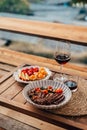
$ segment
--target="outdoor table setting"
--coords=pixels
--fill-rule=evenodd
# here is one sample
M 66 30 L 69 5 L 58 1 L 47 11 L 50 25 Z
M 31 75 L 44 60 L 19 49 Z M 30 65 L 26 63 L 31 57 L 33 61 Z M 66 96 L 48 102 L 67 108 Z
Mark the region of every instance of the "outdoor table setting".
M 24 67 L 19 68 L 16 72 L 14 72 L 13 76 L 17 82 L 22 83 L 23 87 L 24 85 L 23 91 L 22 93 L 25 99 L 26 100 L 30 103 L 35 107 L 47 110 L 50 110 L 50 112 L 57 114 L 65 115 L 70 116 L 78 116 L 85 115 L 87 111 L 86 109 L 87 107 L 87 101 L 86 97 L 87 97 L 86 91 L 87 87 L 87 83 L 86 79 L 80 78 L 82 77 L 67 75 L 69 81 L 73 81 L 78 84 L 74 84 L 77 85 L 75 89 L 75 91 L 73 91 L 72 87 L 73 87 L 72 83 L 69 84 L 71 88 L 68 87 L 66 83 L 67 79 L 64 83 L 58 80 L 57 81 L 53 80 L 56 74 L 57 75 L 61 73 L 54 73 L 47 68 L 45 67 L 33 66 L 29 66 L 25 64 Z M 56 91 L 60 96 L 63 92 L 64 98 L 64 99 L 59 98 L 60 100 L 61 101 L 57 104 L 51 104 L 51 102 L 50 101 L 47 105 L 46 101 L 43 102 L 39 102 L 35 103 L 33 99 L 31 101 L 31 96 L 33 96 L 31 91 L 34 91 L 38 92 L 35 96 L 39 96 L 37 95 L 40 94 L 39 92 L 43 91 L 43 93 L 47 95 L 55 90 L 54 95 Z M 31 71 L 32 67 L 36 72 L 39 72 L 41 77 L 38 78 L 38 79 L 32 76 L 32 73 L 30 77 L 31 79 L 32 80 L 28 79 L 28 76 L 26 76 L 28 70 L 29 73 L 29 69 L 31 73 Z M 44 74 L 45 72 L 47 76 L 44 79 L 43 76 L 40 74 Z M 39 98 L 45 98 L 44 95 L 41 97 L 35 97 L 40 100 Z M 42 72 L 37 71 L 38 67 Z M 51 97 L 50 97 L 46 99 L 48 100 L 47 101 L 50 100 Z M 29 90 L 30 92 L 30 96 L 29 95 Z M 72 80 L 69 79 L 72 78 Z M 32 93 L 34 94 L 36 92 Z M 45 102 L 46 104 L 43 103 Z M 49 79 L 51 80 L 48 80 Z M 36 90 L 33 90 L 34 89 Z
M 87 101 L 86 97 L 87 97 L 86 91 L 87 87 L 87 80 L 81 77 L 80 77 L 73 75 L 66 74 L 68 80 L 72 78 L 73 81 L 78 82 L 77 86 L 77 88 L 74 93 L 66 84 L 66 82 L 64 83 L 58 79 L 56 80 L 54 80 L 56 76 L 60 75 L 60 73 L 48 68 L 37 64 L 38 65 L 31 65 L 28 63 L 24 63 L 17 67 L 9 73 L 1 78 L 0 83 L 0 105 L 17 111 L 34 117 L 39 119 L 44 120 L 51 123 L 58 125 L 61 124 L 58 122 L 64 122 L 65 128 L 75 128 L 79 126 L 78 123 L 74 124 L 71 127 L 70 125 L 72 122 L 72 120 L 70 120 L 70 124 L 68 124 L 67 120 L 65 122 L 65 118 L 71 119 L 71 118 L 83 116 L 87 114 L 87 109 L 86 111 L 87 105 Z M 55 101 L 54 102 L 50 100 L 50 103 L 49 100 L 44 101 L 43 104 L 40 100 L 40 102 L 34 102 L 31 97 L 33 93 L 34 94 L 36 89 L 36 93 L 38 92 L 40 96 L 44 91 L 44 96 L 46 98 L 45 96 L 48 96 L 48 99 L 52 98 L 47 95 L 51 94 L 58 95 L 61 97 L 56 96 L 58 97 L 54 98 Z M 41 98 L 41 97 L 38 98 L 38 94 L 33 96 L 37 96 L 38 99 Z M 81 124 L 82 126 L 80 127 L 83 127 L 83 125 Z M 35 91 L 34 92 L 30 92 L 33 91 Z M 65 116 L 64 118 L 62 116 Z M 84 125 L 86 128 L 85 124 Z
M 1 47 L 0 50 L 0 113 L 12 118 L 20 121 L 26 124 L 39 129 L 46 129 L 45 125 L 49 127 L 46 127 L 51 130 L 51 125 L 53 130 L 54 128 L 59 129 L 87 129 L 87 67 L 79 66 L 68 62 L 72 59 L 71 58 L 70 43 L 64 43 L 65 47 L 59 44 L 54 53 L 54 59 L 51 59 L 34 55 L 24 53 L 11 50 Z M 78 26 L 58 24 L 54 23 L 49 23 L 37 22 L 19 19 L 13 18 L 5 18 L 1 17 L 0 20 L 0 28 L 2 31 L 6 31 L 25 34 L 28 35 L 38 36 L 42 37 L 56 40 L 60 40 L 64 39 L 72 42 L 72 44 L 75 44 L 87 46 L 87 28 Z

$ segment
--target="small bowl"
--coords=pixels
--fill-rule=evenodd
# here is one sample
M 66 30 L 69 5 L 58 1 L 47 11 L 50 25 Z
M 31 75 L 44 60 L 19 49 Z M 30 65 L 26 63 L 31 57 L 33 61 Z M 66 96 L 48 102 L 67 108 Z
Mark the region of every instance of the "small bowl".
M 47 73 L 47 76 L 45 78 L 36 80 L 32 81 L 34 80 L 31 80 L 25 81 L 19 78 L 19 73 L 24 69 L 28 68 L 29 69 L 33 67 L 37 67 L 40 68 L 40 66 L 25 66 L 27 67 L 23 67 L 14 72 L 13 76 L 16 81 L 22 83 L 29 84 L 27 83 L 32 83 L 32 82 L 40 80 L 46 80 L 50 78 L 52 74 L 52 73 L 48 68 L 44 67 L 43 67 Z
M 48 80 L 41 80 L 39 81 L 35 81 L 25 86 L 25 88 L 23 90 L 23 95 L 26 100 L 31 104 L 36 107 L 42 109 L 51 110 L 52 109 L 56 109 L 63 106 L 68 103 L 71 98 L 72 94 L 70 89 L 64 84 L 58 81 Z M 46 105 L 40 105 L 33 102 L 29 96 L 28 93 L 31 89 L 36 88 L 37 88 L 37 86 L 41 88 L 43 86 L 45 89 L 47 86 L 51 86 L 54 88 L 52 89 L 62 88 L 63 92 L 64 97 L 65 96 L 64 100 L 59 103 L 60 104 L 54 105 L 56 104 Z

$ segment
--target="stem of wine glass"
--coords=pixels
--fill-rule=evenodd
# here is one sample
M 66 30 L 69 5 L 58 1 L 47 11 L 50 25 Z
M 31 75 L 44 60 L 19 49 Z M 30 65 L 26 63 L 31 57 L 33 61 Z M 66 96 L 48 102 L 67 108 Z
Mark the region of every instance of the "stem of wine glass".
M 67 76 L 65 76 L 65 75 L 62 71 L 63 67 L 63 64 L 61 64 L 60 67 L 60 75 L 61 75 L 59 80 L 62 82 L 65 82 L 67 80 Z
M 60 72 L 61 76 L 61 80 L 62 82 L 64 78 L 63 75 L 62 71 L 63 65 L 62 63 L 60 66 Z

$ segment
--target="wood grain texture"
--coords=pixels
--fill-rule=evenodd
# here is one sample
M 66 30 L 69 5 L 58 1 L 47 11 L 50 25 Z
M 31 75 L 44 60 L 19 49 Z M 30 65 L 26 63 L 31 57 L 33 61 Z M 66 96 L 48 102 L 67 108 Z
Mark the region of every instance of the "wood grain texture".
M 0 84 L 5 81 L 7 78 L 11 77 L 13 74 L 14 71 L 15 71 L 22 66 L 21 65 L 15 68 L 14 66 L 12 70 L 10 70 L 11 71 L 6 74 L 3 77 L 1 76 L 2 78 L 0 79 Z M 5 70 L 5 68 L 8 68 L 8 63 L 7 66 L 6 65 L 2 67 L 4 67 L 5 73 L 7 72 L 7 69 Z M 10 59 L 9 59 L 10 60 Z M 22 64 L 23 65 L 23 64 Z M 11 66 L 11 65 L 10 65 Z M 11 67 L 10 67 L 11 68 Z
M 3 63 L 0 63 L 0 69 L 1 69 L 8 72 L 12 71 L 15 67 L 15 66 Z
M 5 129 L 0 127 L 0 130 L 7 130 Z
M 12 118 L 14 118 L 14 119 L 26 124 L 34 127 L 41 130 L 46 130 L 44 129 L 49 130 L 65 130 L 65 129 L 55 125 L 49 123 L 38 119 L 30 116 L 28 115 L 26 115 L 22 113 L 15 111 L 11 109 L 10 109 L 0 106 L 0 113 L 1 113 Z M 30 130 L 32 128 L 28 129 Z
M 46 58 L 33 55 L 26 54 L 14 51 L 9 50 L 4 48 L 0 48 L 0 61 L 5 62 L 3 63 L 8 63 L 13 65 L 18 66 L 24 63 L 28 63 L 32 65 L 35 65 L 44 66 L 50 69 L 51 70 L 59 72 L 60 70 L 60 65 L 54 60 Z M 63 67 L 63 72 L 67 74 L 77 75 L 82 77 L 87 78 L 87 67 L 83 67 L 77 66 L 69 63 L 67 64 Z
M 4 70 L 0 69 L 0 77 L 1 79 L 4 75 L 8 74 L 8 72 Z
M 22 113 L 26 115 L 33 116 L 31 117 L 37 118 L 44 121 L 51 123 L 57 126 L 62 126 L 60 127 L 71 129 L 69 128 L 73 129 L 71 128 L 75 129 L 77 128 L 81 129 L 85 128 L 83 129 L 87 129 L 87 125 L 77 122 L 64 118 L 60 116 L 56 115 L 46 112 L 43 111 L 35 108 L 30 105 L 25 105 L 14 101 L 10 101 L 10 100 L 3 98 L 5 97 L 0 96 L 0 105 L 12 109 Z
M 54 114 L 50 112 L 43 111 L 34 107 L 28 103 L 27 103 L 22 94 L 23 86 L 24 88 L 25 84 L 23 84 L 16 82 L 12 76 L 11 74 L 11 77 L 7 78 L 4 82 L 1 83 L 0 88 L 0 105 L 5 107 L 8 108 L 15 110 L 18 112 L 22 112 L 20 113 L 31 116 L 35 118 L 38 118 L 39 120 L 43 120 L 43 121 L 51 123 L 55 125 L 63 127 L 63 128 L 76 129 L 78 128 L 81 129 L 84 127 L 85 129 L 87 128 L 86 123 L 87 125 L 87 118 L 82 118 L 84 121 L 82 125 L 81 119 L 80 117 L 80 121 L 75 118 L 76 122 L 72 120 L 71 121 L 68 117 L 67 119 L 64 117 L 57 115 L 59 114 Z M 53 77 L 55 73 L 56 72 L 53 72 Z
M 4 91 L 2 95 L 4 98 L 12 100 L 16 95 L 22 91 L 22 87 L 20 86 L 16 83 L 15 82 L 12 86 L 8 87 L 8 88 L 5 92 Z
M 6 116 L 9 114 L 6 115 L 2 113 L 0 113 L 0 127 L 4 129 L 5 130 L 37 130 L 39 129 L 30 125 L 28 125 L 20 121 L 18 121 L 18 120 L 13 118 L 13 115 L 12 117 Z M 12 113 L 14 112 L 10 111 L 12 115 Z M 0 109 L 1 110 L 1 107 Z M 3 109 L 4 111 L 4 108 Z M 1 112 L 2 111 L 0 111 L 0 112 Z
M 16 95 L 13 99 L 13 101 L 19 102 L 23 104 L 27 102 L 26 101 L 23 96 L 22 91 L 20 93 Z
M 0 29 L 2 30 L 6 30 L 22 33 L 28 34 L 41 36 L 51 38 L 60 39 L 64 39 L 73 41 L 74 44 L 86 45 L 87 47 L 87 27 L 72 25 L 68 25 L 56 23 L 44 22 L 37 21 L 27 20 L 20 19 L 3 17 L 0 17 Z M 79 42 L 77 43 L 74 42 Z
M 10 71 L 11 71 L 16 67 L 14 66 L 3 63 L 0 62 L 0 82 L 1 84 L 1 80 L 4 78 L 2 78 L 3 76 L 6 77 Z

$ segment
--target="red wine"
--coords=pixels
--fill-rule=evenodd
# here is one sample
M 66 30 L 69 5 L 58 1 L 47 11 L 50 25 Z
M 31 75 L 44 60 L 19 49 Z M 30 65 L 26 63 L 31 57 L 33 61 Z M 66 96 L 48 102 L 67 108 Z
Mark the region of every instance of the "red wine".
M 69 55 L 65 54 L 60 54 L 55 56 L 55 60 L 60 64 L 65 64 L 71 59 Z
M 71 80 L 68 80 L 64 82 L 72 91 L 76 91 L 77 89 L 77 83 L 75 81 Z

